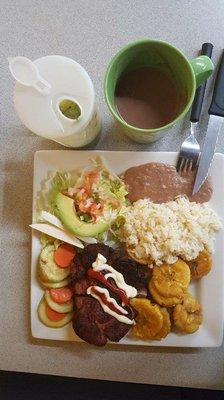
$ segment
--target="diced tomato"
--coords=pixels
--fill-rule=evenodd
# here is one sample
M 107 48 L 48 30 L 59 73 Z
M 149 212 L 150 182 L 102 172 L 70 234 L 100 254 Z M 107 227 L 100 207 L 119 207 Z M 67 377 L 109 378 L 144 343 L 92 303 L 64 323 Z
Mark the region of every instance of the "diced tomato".
M 87 199 L 90 195 L 90 191 L 89 193 L 85 188 L 82 188 L 77 192 L 76 197 L 76 201 L 83 201 Z
M 54 260 L 57 265 L 62 268 L 66 268 L 70 266 L 71 262 L 73 259 L 76 253 L 76 251 L 74 247 L 71 245 L 66 243 L 61 245 L 60 245 L 56 251 L 54 253 Z
M 45 307 L 46 314 L 49 319 L 50 320 L 56 322 L 62 320 L 66 315 L 66 313 L 59 313 L 55 311 L 48 306 L 48 304 L 46 304 Z
M 99 172 L 96 170 L 90 170 L 92 171 L 88 171 L 85 176 L 85 181 L 84 185 L 87 190 L 87 191 L 91 191 L 92 187 L 93 184 L 97 182 L 99 176 Z
M 97 204 L 95 204 L 91 196 L 92 192 L 92 185 L 98 180 L 99 176 L 99 172 L 97 170 L 93 170 L 86 172 L 84 179 L 83 187 L 79 189 L 78 193 L 76 195 L 76 205 L 80 212 L 87 213 L 91 215 L 91 211 L 92 207 L 93 207 L 93 216 L 96 216 L 100 214 L 98 210 Z M 96 212 L 94 211 L 97 210 Z
M 72 297 L 72 290 L 68 287 L 62 287 L 64 288 L 53 289 L 49 289 L 49 292 L 51 297 L 53 301 L 59 304 L 63 304 L 69 301 Z
M 88 179 L 91 185 L 92 184 L 94 183 L 97 182 L 99 176 L 99 172 L 96 170 L 89 170 L 91 171 L 87 172 L 86 176 Z
M 92 199 L 88 199 L 84 201 L 81 201 L 78 205 L 80 211 L 86 213 L 90 212 L 91 208 L 94 203 Z
M 102 208 L 101 204 L 97 204 L 96 203 L 92 204 L 90 211 L 90 214 L 94 217 L 96 218 L 97 217 L 101 215 L 102 213 Z
M 85 204 L 85 202 L 81 201 L 80 201 L 78 205 L 78 207 L 80 211 L 85 213 L 86 211 L 87 213 L 88 209 Z

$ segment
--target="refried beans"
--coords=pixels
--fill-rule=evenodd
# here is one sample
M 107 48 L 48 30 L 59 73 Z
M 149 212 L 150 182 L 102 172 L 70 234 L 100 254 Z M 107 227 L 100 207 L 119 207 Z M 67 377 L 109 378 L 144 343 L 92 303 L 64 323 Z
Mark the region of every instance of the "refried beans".
M 177 196 L 186 195 L 190 201 L 194 201 L 200 203 L 208 202 L 210 200 L 212 193 L 212 187 L 210 179 L 206 180 L 198 192 L 192 196 L 193 185 L 195 178 L 195 172 L 184 173 L 180 176 L 174 166 L 169 165 L 162 163 L 151 162 L 149 163 L 130 168 L 123 173 L 122 178 L 126 185 L 128 192 L 127 197 L 130 201 L 132 203 L 138 200 L 147 198 L 156 203 L 165 203 L 174 200 Z

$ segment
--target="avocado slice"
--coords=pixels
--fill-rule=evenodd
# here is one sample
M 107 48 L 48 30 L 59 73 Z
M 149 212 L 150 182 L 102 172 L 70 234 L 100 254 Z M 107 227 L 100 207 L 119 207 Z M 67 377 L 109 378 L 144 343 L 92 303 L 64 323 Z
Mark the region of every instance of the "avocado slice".
M 76 235 L 83 236 L 90 236 L 94 237 L 103 232 L 108 228 L 108 223 L 100 221 L 98 222 L 85 222 L 80 220 L 76 213 L 73 200 L 67 196 L 63 195 L 62 193 L 58 193 L 56 197 L 56 201 L 55 202 L 56 206 L 57 214 L 64 226 L 71 232 Z

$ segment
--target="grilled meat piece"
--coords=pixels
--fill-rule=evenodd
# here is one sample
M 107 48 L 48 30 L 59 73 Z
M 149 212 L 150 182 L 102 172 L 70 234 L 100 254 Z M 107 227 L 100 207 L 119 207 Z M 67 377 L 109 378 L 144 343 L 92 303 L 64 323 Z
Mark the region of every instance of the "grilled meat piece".
M 142 266 L 129 258 L 124 248 L 122 247 L 115 250 L 103 244 L 93 244 L 85 247 L 83 251 L 77 254 L 74 258 L 71 269 L 72 280 L 72 284 L 74 295 L 74 305 L 73 328 L 77 335 L 85 341 L 98 346 L 102 346 L 106 344 L 108 340 L 117 342 L 126 335 L 132 326 L 118 321 L 118 320 L 109 314 L 105 313 L 99 302 L 92 297 L 87 295 L 87 289 L 91 286 L 96 286 L 105 287 L 102 283 L 87 276 L 87 270 L 92 267 L 92 263 L 96 260 L 98 253 L 102 254 L 107 260 L 108 264 L 113 266 L 116 270 L 122 273 L 126 283 L 135 287 L 138 291 L 138 296 L 145 297 L 147 294 L 147 285 L 149 276 L 148 268 Z M 136 316 L 135 311 L 127 305 L 126 309 L 128 312 L 127 316 L 132 319 Z M 110 295 L 120 304 L 121 300 L 119 296 L 108 288 Z M 114 280 L 109 278 L 110 284 L 115 285 Z
M 76 254 L 71 265 L 71 281 L 73 281 L 75 282 L 80 280 L 84 278 L 86 273 L 87 269 L 85 265 L 82 260 L 82 253 L 76 253 Z
M 89 343 L 98 346 L 104 346 L 107 342 L 107 338 L 100 326 L 104 324 L 109 321 L 110 315 L 105 313 L 98 302 L 98 301 L 93 298 L 86 296 L 74 296 L 74 307 L 73 324 L 73 328 L 75 332 L 80 338 Z
M 84 252 L 78 253 L 76 254 L 71 265 L 71 279 L 74 281 L 80 280 L 80 279 L 84 278 L 87 270 L 92 267 L 92 263 L 96 260 L 98 253 L 102 254 L 105 258 L 110 259 L 110 254 L 113 249 L 112 249 L 108 246 L 98 243 L 100 244 L 93 244 L 87 245 L 83 251 Z
M 98 346 L 102 346 L 106 344 L 108 339 L 112 341 L 117 342 L 126 335 L 129 330 L 131 326 L 120 322 L 112 316 L 104 312 L 99 302 L 95 299 L 91 297 L 87 296 L 74 296 L 74 305 L 73 328 L 75 332 L 80 338 L 89 343 Z M 125 308 L 129 311 L 128 317 L 133 320 L 134 314 L 133 310 L 129 307 Z
M 82 253 L 78 253 L 75 257 L 72 264 L 71 269 L 71 274 L 73 282 L 75 282 L 74 287 L 74 294 L 85 294 L 84 289 L 89 284 L 86 282 L 84 282 L 87 270 L 92 267 L 92 263 L 96 260 L 98 253 L 102 254 L 107 260 L 108 264 L 112 265 L 115 269 L 123 275 L 126 283 L 136 288 L 138 292 L 139 297 L 147 297 L 147 286 L 150 276 L 150 269 L 147 267 L 139 264 L 129 257 L 126 252 L 125 247 L 122 246 L 116 249 L 115 250 L 103 244 L 92 244 L 87 246 L 86 246 Z M 80 285 L 76 285 L 76 282 L 82 280 L 83 289 L 84 290 L 80 291 Z M 89 286 L 97 283 L 95 280 L 94 283 L 90 283 Z
M 88 287 L 96 285 L 98 285 L 98 282 L 87 277 L 86 279 L 85 277 L 72 283 L 72 288 L 74 296 L 79 295 L 86 295 L 86 294 Z
M 98 253 L 102 254 L 108 261 L 110 258 L 110 254 L 113 249 L 106 245 L 99 243 L 96 244 L 91 244 L 85 247 L 85 248 L 82 253 L 82 262 L 85 266 L 87 269 L 91 267 L 92 267 L 92 263 L 96 260 Z
M 114 269 L 115 269 L 123 275 L 126 283 L 136 288 L 138 292 L 138 297 L 147 297 L 147 290 L 148 282 L 150 278 L 151 270 L 146 266 L 140 264 L 135 261 L 129 257 L 125 249 L 126 248 L 122 246 L 112 251 L 111 256 L 110 263 Z
M 74 296 L 77 295 L 86 295 L 87 289 L 91 286 L 96 286 L 100 287 L 105 288 L 104 284 L 99 281 L 87 277 L 75 282 L 71 285 L 73 292 Z M 106 287 L 107 288 L 109 292 L 111 297 L 115 298 L 115 299 L 119 304 L 120 300 L 120 297 L 111 290 L 110 288 Z M 113 280 L 109 278 L 108 281 L 113 285 L 114 285 L 114 281 Z
M 128 332 L 132 326 L 124 323 L 122 323 L 115 318 L 111 316 L 111 317 L 107 324 L 105 324 L 105 328 L 104 331 L 108 339 L 109 340 L 113 342 L 119 342 Z M 137 313 L 135 313 L 131 307 L 124 307 L 129 311 L 128 318 L 133 319 L 136 317 Z

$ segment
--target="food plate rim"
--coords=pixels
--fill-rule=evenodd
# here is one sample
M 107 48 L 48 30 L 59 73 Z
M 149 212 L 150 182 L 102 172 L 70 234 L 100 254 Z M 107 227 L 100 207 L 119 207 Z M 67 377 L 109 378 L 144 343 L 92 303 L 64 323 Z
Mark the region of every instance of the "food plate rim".
M 31 311 L 31 330 L 33 338 L 66 341 L 82 341 L 72 332 L 71 324 L 67 327 L 56 329 L 48 328 L 42 325 L 37 316 L 37 306 L 41 296 L 39 295 L 37 300 L 36 292 L 43 292 L 37 281 L 36 274 L 36 265 L 38 260 L 37 247 L 40 249 L 39 234 L 32 230 L 31 270 L 31 293 L 30 297 Z M 40 150 L 35 152 L 34 159 L 33 190 L 32 223 L 34 219 L 35 200 L 38 182 L 36 174 L 41 156 L 48 156 L 57 155 L 64 157 L 66 153 L 72 155 L 77 154 L 80 160 L 81 154 L 87 160 L 97 155 L 105 156 L 107 162 L 106 156 L 119 155 L 130 155 L 140 157 L 138 155 L 147 156 L 148 160 L 143 162 L 151 162 L 153 157 L 157 158 L 161 158 L 159 162 L 170 163 L 166 158 L 176 159 L 179 152 L 171 152 L 163 151 L 159 152 L 151 151 L 127 151 L 119 150 L 115 151 L 99 150 Z M 193 337 L 193 335 L 200 335 L 200 329 L 196 334 L 190 335 L 177 335 L 177 344 L 171 342 L 166 338 L 160 342 L 156 341 L 145 341 L 133 340 L 129 338 L 124 338 L 118 343 L 109 343 L 115 345 L 128 345 L 152 347 L 177 347 L 181 348 L 194 347 L 216 347 L 221 346 L 223 337 L 224 304 L 222 300 L 219 320 L 219 326 L 215 336 L 210 340 L 204 340 L 201 338 L 195 341 L 191 341 L 188 336 Z M 223 299 L 224 289 L 220 289 L 220 285 L 224 286 L 224 259 L 222 256 L 222 261 L 220 269 L 219 290 L 222 294 Z M 221 153 L 215 153 L 213 166 L 216 160 L 220 159 L 224 175 L 224 155 Z M 186 338 L 186 344 L 178 344 L 178 337 Z M 224 245 L 224 234 L 222 229 L 219 234 Z M 46 170 L 41 172 L 44 177 L 49 170 L 46 165 Z M 142 163 L 139 158 L 138 163 L 132 165 L 138 165 Z M 222 188 L 223 200 L 224 204 L 224 191 Z M 172 160 L 170 164 L 175 164 Z M 223 215 L 224 213 L 224 205 L 223 207 Z

